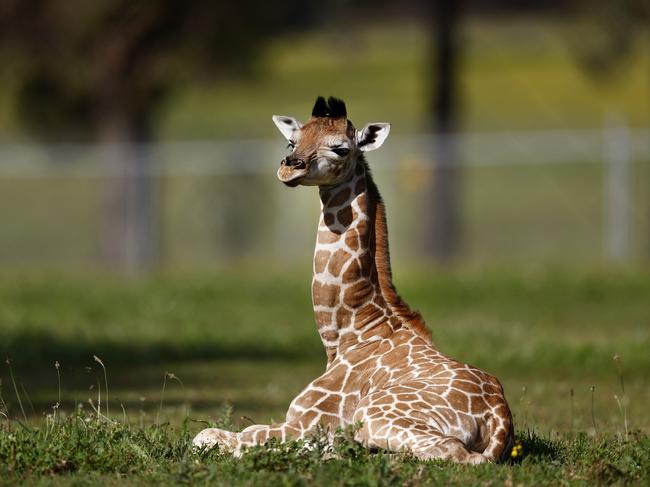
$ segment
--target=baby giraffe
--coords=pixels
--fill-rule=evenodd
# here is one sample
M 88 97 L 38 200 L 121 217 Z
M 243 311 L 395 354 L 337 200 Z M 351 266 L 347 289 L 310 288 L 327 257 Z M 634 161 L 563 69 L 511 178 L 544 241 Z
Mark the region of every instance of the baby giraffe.
M 386 123 L 369 123 L 359 132 L 348 119 L 344 102 L 338 99 L 318 97 L 310 119 L 304 124 L 291 117 L 274 115 L 273 120 L 289 143 L 291 153 L 281 161 L 277 176 L 287 186 L 318 186 L 321 206 L 313 266 L 312 297 L 317 326 L 327 354 L 327 369 L 293 400 L 283 423 L 251 426 L 238 433 L 212 428 L 201 431 L 193 440 L 195 446 L 217 446 L 238 455 L 243 446 L 264 443 L 272 437 L 284 440 L 305 438 L 320 425 L 332 432 L 338 428 L 360 423 L 355 439 L 367 447 L 407 452 L 421 459 L 443 459 L 472 464 L 502 460 L 509 456 L 513 442 L 513 427 L 511 414 L 499 381 L 492 375 L 443 355 L 432 343 L 430 334 L 419 313 L 410 309 L 397 293 L 392 282 L 384 204 L 371 175 L 363 154 L 382 146 L 391 126 Z

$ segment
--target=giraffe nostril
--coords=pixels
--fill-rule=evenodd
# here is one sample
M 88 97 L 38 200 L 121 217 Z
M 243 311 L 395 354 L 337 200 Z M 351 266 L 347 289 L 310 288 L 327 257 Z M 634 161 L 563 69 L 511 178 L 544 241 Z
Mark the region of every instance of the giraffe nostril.
M 287 157 L 281 161 L 281 164 L 290 167 L 298 169 L 302 169 L 306 168 L 306 164 L 304 160 L 300 159 L 291 158 Z

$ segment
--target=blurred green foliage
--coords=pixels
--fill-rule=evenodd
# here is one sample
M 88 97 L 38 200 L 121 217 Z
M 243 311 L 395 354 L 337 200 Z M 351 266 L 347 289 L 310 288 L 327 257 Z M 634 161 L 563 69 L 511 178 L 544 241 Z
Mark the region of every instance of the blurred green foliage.
M 293 24 L 294 11 L 300 2 L 286 1 L 277 5 L 255 0 L 242 0 L 236 5 L 230 2 L 185 2 L 174 0 L 159 0 L 151 2 L 105 1 L 98 0 L 93 2 L 45 0 L 9 0 L 0 5 L 0 58 L 8 72 L 5 82 L 11 89 L 12 107 L 25 128 L 40 137 L 56 141 L 83 138 L 106 140 L 148 140 L 151 121 L 171 89 L 203 76 L 250 71 L 263 40 L 275 33 L 278 28 Z M 311 8 L 309 3 L 301 6 L 300 19 L 309 24 Z
M 378 21 L 352 26 L 345 23 L 295 35 L 272 37 L 260 47 L 259 64 L 254 77 L 224 71 L 216 81 L 193 82 L 171 92 L 170 97 L 153 121 L 156 133 L 163 139 L 268 137 L 275 133 L 268 117 L 279 112 L 307 118 L 309 105 L 317 94 L 334 94 L 347 100 L 352 120 L 359 123 L 369 120 L 390 120 L 396 134 L 425 130 L 427 117 L 429 40 L 424 25 L 406 20 L 390 24 Z M 576 62 L 573 46 L 580 31 L 574 17 L 507 17 L 468 17 L 462 27 L 463 52 L 461 67 L 462 127 L 468 130 L 493 130 L 598 127 L 602 125 L 605 112 L 616 112 L 632 126 L 646 126 L 650 123 L 647 44 L 641 37 L 636 39 L 605 81 L 596 81 Z M 0 77 L 0 82 L 5 88 L 0 93 L 0 132 L 4 138 L 24 137 L 16 123 L 16 108 L 12 93 L 17 79 L 9 70 Z
M 252 79 L 224 79 L 218 84 L 179 91 L 157 123 L 162 138 L 265 137 L 275 134 L 268 115 L 275 113 L 289 114 L 303 119 L 307 118 L 310 101 L 318 94 L 336 94 L 347 101 L 351 120 L 358 124 L 371 120 L 391 121 L 394 133 L 420 132 L 427 128 L 429 81 L 427 76 L 429 49 L 428 34 L 420 24 L 408 23 L 364 26 L 343 32 L 335 27 L 290 39 L 280 39 L 268 44 L 262 59 L 265 65 L 264 76 Z M 481 20 L 469 18 L 461 29 L 463 42 L 460 73 L 461 125 L 464 130 L 473 131 L 601 127 L 605 113 L 616 112 L 632 126 L 646 126 L 650 123 L 647 46 L 641 39 L 606 83 L 596 83 L 576 63 L 567 40 L 573 33 L 572 20 L 519 18 Z

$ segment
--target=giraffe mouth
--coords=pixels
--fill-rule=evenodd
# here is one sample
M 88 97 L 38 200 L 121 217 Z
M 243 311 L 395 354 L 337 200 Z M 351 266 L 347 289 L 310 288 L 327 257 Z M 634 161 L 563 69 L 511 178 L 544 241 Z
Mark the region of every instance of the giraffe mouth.
M 303 179 L 307 176 L 308 170 L 306 167 L 297 168 L 284 165 L 281 165 L 277 173 L 278 179 L 287 186 L 291 187 L 295 187 L 300 184 Z

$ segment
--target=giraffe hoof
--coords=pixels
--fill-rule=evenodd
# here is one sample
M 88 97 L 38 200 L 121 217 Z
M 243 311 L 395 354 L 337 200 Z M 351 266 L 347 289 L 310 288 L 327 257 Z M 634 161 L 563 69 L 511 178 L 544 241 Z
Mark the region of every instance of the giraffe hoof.
M 488 458 L 481 454 L 482 453 L 477 453 L 471 452 L 468 456 L 465 463 L 472 465 L 476 465 L 489 462 Z
M 193 446 L 197 449 L 201 449 L 208 450 L 213 448 L 218 445 L 222 450 L 231 451 L 234 449 L 233 440 L 234 433 L 216 428 L 209 428 L 203 430 L 196 435 L 192 441 Z

